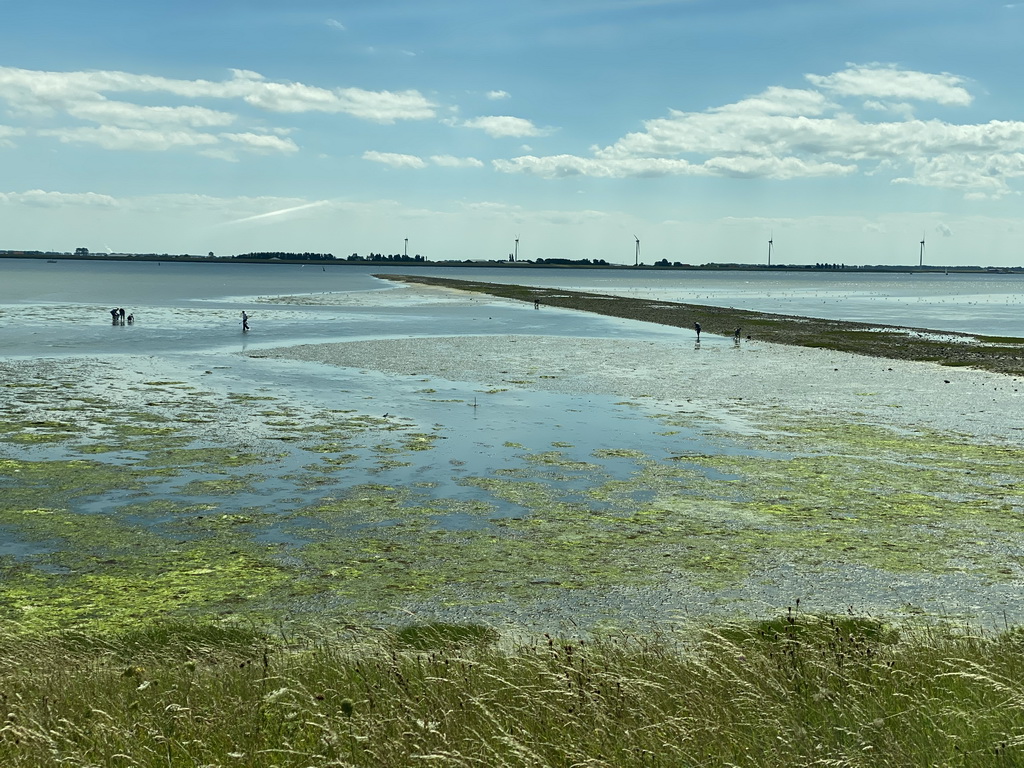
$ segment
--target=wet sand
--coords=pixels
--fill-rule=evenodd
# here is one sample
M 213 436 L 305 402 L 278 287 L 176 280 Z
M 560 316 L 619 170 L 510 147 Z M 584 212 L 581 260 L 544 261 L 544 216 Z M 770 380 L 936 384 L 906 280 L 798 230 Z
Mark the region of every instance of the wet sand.
M 595 394 L 674 403 L 685 409 L 740 413 L 778 407 L 821 415 L 837 414 L 860 422 L 922 427 L 986 438 L 1019 440 L 1024 424 L 1020 418 L 1024 381 L 1019 377 L 971 369 L 764 342 L 707 337 L 698 346 L 691 331 L 677 342 L 511 335 L 495 336 L 421 337 L 304 345 L 253 352 L 250 356 L 300 360 L 407 376 L 428 376 L 477 383 L 485 387 L 536 389 L 572 394 Z

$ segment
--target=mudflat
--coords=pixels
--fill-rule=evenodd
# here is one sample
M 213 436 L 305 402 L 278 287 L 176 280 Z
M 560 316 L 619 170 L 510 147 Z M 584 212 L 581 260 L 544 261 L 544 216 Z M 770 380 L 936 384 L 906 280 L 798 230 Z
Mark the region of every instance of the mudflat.
M 420 275 L 379 274 L 379 278 L 413 284 L 436 286 L 570 309 L 682 328 L 691 328 L 699 322 L 704 333 L 733 336 L 738 328 L 742 337 L 789 345 L 834 350 L 884 358 L 933 362 L 949 366 L 967 366 L 1003 374 L 1024 375 L 1024 338 L 986 336 L 909 327 L 879 326 L 873 324 L 766 313 L 739 309 L 633 298 L 549 288 L 479 282 Z

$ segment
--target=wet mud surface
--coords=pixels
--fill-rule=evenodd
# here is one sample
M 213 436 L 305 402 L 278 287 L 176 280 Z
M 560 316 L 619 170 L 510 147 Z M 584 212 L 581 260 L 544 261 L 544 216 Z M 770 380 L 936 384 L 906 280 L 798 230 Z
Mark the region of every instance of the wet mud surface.
M 133 626 L 175 615 L 274 624 L 396 624 L 434 620 L 487 623 L 511 631 L 581 631 L 605 627 L 646 628 L 697 616 L 766 616 L 799 599 L 806 610 L 863 612 L 886 617 L 961 617 L 993 625 L 1024 618 L 1024 477 L 1018 384 L 1011 376 L 814 350 L 784 350 L 765 344 L 671 342 L 661 335 L 650 340 L 519 336 L 390 338 L 200 355 L 116 356 L 0 361 L 0 616 L 26 631 Z
M 687 304 L 556 289 L 469 281 L 418 275 L 378 275 L 386 279 L 412 284 L 437 286 L 529 302 L 540 301 L 543 305 L 570 309 L 682 328 L 691 328 L 699 321 L 704 332 L 731 337 L 739 328 L 742 336 L 769 342 L 853 353 L 884 358 L 938 363 L 949 366 L 964 366 L 1013 375 L 1024 375 L 1024 339 L 995 337 L 915 328 L 885 327 L 864 323 L 783 315 L 695 304 Z

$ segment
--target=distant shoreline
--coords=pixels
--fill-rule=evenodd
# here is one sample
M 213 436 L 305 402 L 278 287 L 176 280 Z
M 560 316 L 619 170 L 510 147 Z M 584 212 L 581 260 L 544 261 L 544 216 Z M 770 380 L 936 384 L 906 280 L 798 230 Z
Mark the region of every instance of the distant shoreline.
M 740 328 L 741 342 L 747 338 L 786 345 L 825 349 L 883 358 L 935 363 L 955 367 L 969 367 L 1012 376 L 1024 376 L 1024 339 L 983 335 L 766 313 L 755 311 L 590 293 L 552 288 L 479 282 L 418 275 L 375 274 L 380 279 L 479 293 L 526 302 L 582 311 L 692 330 L 699 321 L 703 332 L 723 336 L 731 336 Z
M 71 261 L 98 261 L 120 263 L 149 262 L 227 264 L 318 265 L 328 267 L 371 266 L 382 269 L 392 267 L 433 269 L 460 268 L 542 269 L 567 270 L 600 270 L 650 272 L 673 271 L 748 271 L 773 273 L 788 272 L 841 273 L 954 274 L 981 274 L 1024 275 L 1024 267 L 939 266 L 871 265 L 866 266 L 828 265 L 778 265 L 727 263 L 686 264 L 682 265 L 645 264 L 635 265 L 610 264 L 511 262 L 504 260 L 431 261 L 408 259 L 362 259 L 350 261 L 346 258 L 306 260 L 302 259 L 244 259 L 227 256 L 213 257 L 182 255 L 131 254 L 121 255 L 90 254 L 85 256 L 58 253 L 0 251 L 0 259 L 15 259 Z

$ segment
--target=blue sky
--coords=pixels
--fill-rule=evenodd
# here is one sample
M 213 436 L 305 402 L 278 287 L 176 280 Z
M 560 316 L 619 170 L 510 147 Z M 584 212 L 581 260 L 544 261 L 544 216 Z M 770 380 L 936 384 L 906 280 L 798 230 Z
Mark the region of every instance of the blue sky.
M 923 236 L 927 264 L 1024 265 L 1024 78 L 1024 4 L 980 0 L 779 0 L 576 0 L 340 2 L 0 2 L 0 248 L 230 255 L 255 250 L 401 253 L 405 247 L 430 259 L 506 258 L 518 236 L 520 258 L 599 258 L 632 264 L 639 236 L 642 261 L 763 263 L 772 237 L 775 263 L 916 264 Z

